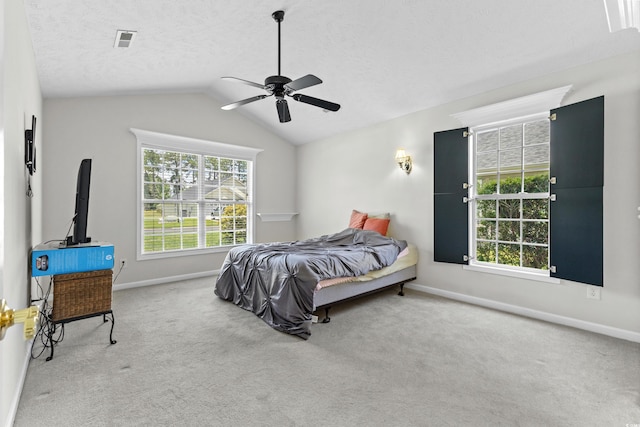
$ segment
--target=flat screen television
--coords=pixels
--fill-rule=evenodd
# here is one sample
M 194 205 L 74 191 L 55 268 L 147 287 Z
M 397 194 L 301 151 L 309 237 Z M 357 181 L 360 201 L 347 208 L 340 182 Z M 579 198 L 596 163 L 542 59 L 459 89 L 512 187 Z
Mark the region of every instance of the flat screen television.
M 90 189 L 91 167 L 92 163 L 92 159 L 83 159 L 80 165 L 78 173 L 75 206 L 75 212 L 73 220 L 73 235 L 67 236 L 66 241 L 67 246 L 76 245 L 90 242 L 91 238 L 87 236 L 87 225 L 89 201 Z
M 31 129 L 25 129 L 25 164 L 27 168 L 30 175 L 36 172 L 36 148 L 35 144 L 36 128 L 36 117 L 32 115 L 32 125 Z

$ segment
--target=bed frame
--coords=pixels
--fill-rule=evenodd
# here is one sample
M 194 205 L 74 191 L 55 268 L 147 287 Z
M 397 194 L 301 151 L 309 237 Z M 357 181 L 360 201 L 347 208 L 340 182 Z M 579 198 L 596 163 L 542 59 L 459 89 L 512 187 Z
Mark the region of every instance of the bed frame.
M 393 286 L 400 285 L 400 291 L 398 295 L 404 295 L 403 288 L 405 283 L 416 279 L 416 264 L 395 272 L 389 275 L 363 282 L 350 282 L 326 287 L 314 292 L 313 304 L 314 302 L 313 312 L 323 309 L 325 310 L 325 316 L 321 323 L 326 323 L 330 322 L 329 311 L 332 305 L 373 293 L 389 288 Z

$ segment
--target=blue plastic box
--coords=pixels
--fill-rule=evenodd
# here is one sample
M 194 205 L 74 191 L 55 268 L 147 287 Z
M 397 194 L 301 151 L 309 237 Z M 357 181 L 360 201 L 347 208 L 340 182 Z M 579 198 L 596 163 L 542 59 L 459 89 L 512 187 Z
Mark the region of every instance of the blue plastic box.
M 51 242 L 53 243 L 41 244 L 35 247 L 32 252 L 31 269 L 31 274 L 33 277 L 100 270 L 112 269 L 114 265 L 114 248 L 113 244 L 102 242 L 95 242 L 71 246 L 62 246 L 57 242 Z

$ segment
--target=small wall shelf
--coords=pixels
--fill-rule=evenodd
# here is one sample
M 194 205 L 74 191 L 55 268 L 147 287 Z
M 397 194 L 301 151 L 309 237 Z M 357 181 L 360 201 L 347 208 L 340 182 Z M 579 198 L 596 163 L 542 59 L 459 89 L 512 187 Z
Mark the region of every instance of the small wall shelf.
M 298 214 L 299 213 L 295 212 L 291 213 L 256 213 L 261 219 L 264 222 L 287 221 L 291 221 L 294 216 Z

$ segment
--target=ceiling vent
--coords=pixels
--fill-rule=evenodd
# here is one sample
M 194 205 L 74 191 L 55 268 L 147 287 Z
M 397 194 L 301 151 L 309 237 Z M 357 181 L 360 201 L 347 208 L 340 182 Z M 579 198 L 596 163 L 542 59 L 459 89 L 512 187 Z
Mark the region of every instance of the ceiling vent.
M 117 30 L 116 37 L 114 45 L 115 48 L 126 48 L 130 47 L 137 33 L 136 31 Z

